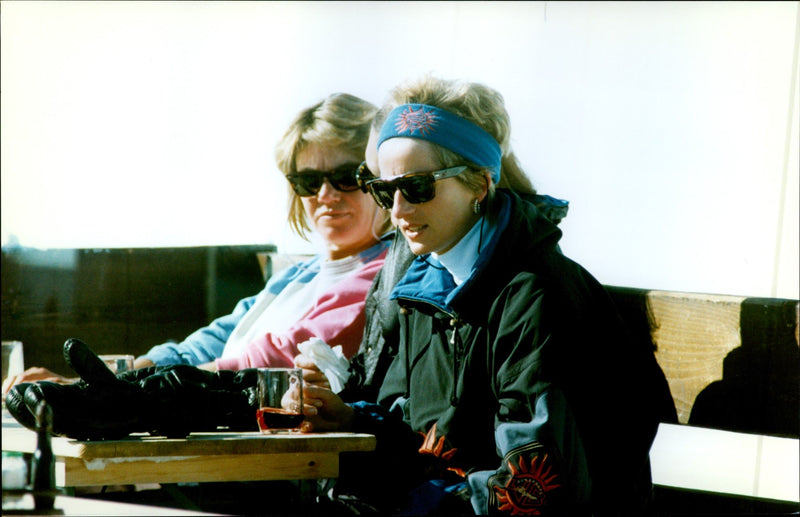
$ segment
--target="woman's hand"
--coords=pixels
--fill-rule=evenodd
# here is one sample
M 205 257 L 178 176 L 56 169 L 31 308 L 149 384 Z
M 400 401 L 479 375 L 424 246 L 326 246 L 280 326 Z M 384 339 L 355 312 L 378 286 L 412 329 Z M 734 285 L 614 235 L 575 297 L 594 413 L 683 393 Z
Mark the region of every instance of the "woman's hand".
M 148 367 L 157 366 L 151 361 L 143 356 L 135 359 L 134 364 L 134 369 L 139 369 Z
M 25 383 L 41 381 L 46 381 L 61 384 L 70 384 L 78 381 L 78 378 L 69 378 L 62 376 L 42 367 L 31 367 L 20 374 L 8 377 L 3 383 L 2 392 L 4 397 L 13 386 L 21 383 Z
M 313 385 L 319 387 L 330 389 L 330 384 L 325 374 L 321 372 L 313 360 L 301 354 L 300 354 L 295 357 L 295 366 L 302 369 L 303 381 L 305 385 Z
M 321 372 L 314 362 L 306 356 L 300 354 L 295 357 L 295 366 L 302 369 L 304 386 L 303 395 L 303 413 L 306 418 L 301 427 L 302 432 L 323 431 L 346 431 L 351 427 L 353 416 L 353 409 L 348 405 L 335 393 L 330 388 L 330 384 L 325 374 Z M 284 408 L 288 402 L 296 405 L 297 401 L 284 401 Z
M 319 387 L 314 385 L 304 385 L 303 394 L 303 412 L 305 419 L 301 427 L 301 432 L 326 431 L 348 431 L 352 424 L 354 410 L 348 405 L 335 393 L 328 388 Z M 295 408 L 297 404 L 296 395 L 292 396 L 285 396 L 282 402 L 283 408 Z

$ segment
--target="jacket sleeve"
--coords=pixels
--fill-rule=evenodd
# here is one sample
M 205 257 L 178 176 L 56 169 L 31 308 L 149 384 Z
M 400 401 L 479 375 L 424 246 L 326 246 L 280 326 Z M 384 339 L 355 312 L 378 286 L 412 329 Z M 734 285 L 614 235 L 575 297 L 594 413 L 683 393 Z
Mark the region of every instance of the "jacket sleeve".
M 361 401 L 349 404 L 355 409 L 351 431 L 376 435 L 376 449 L 368 453 L 351 454 L 340 465 L 340 476 L 337 481 L 337 492 L 353 495 L 375 506 L 383 514 L 420 515 L 427 514 L 437 507 L 426 503 L 428 496 L 414 496 L 414 491 L 432 476 L 438 478 L 447 466 L 434 456 L 418 453 L 425 436 L 412 430 L 402 417 L 404 400 L 401 396 L 389 409 L 378 404 Z
M 573 414 L 562 391 L 549 381 L 552 373 L 542 364 L 547 362 L 548 350 L 559 345 L 541 317 L 546 301 L 544 295 L 539 291 L 521 303 L 514 303 L 512 296 L 499 317 L 498 327 L 489 365 L 497 406 L 495 417 L 495 445 L 500 461 L 495 470 L 472 471 L 468 476 L 472 505 L 476 513 L 497 515 L 526 513 L 559 514 L 565 510 L 565 504 L 572 511 L 589 502 L 591 486 L 585 451 Z
M 152 347 L 144 356 L 158 366 L 178 364 L 198 365 L 210 362 L 221 356 L 223 350 L 229 336 L 239 321 L 254 303 L 256 296 L 252 296 L 239 301 L 231 313 L 216 319 L 210 324 L 192 333 L 182 343 L 166 343 Z
M 365 322 L 365 314 L 364 309 L 366 294 L 376 274 L 384 263 L 383 254 L 381 257 L 369 262 L 356 273 L 337 283 L 333 288 L 318 299 L 309 313 L 289 328 L 285 333 L 279 334 L 269 333 L 249 344 L 242 356 L 215 360 L 218 369 L 239 369 L 270 366 L 274 367 L 291 366 L 298 351 L 297 345 L 313 337 L 320 339 L 331 346 L 341 345 L 344 354 L 348 359 L 356 353 L 362 336 Z
M 526 513 L 532 510 L 546 514 L 562 512 L 567 503 L 573 512 L 576 506 L 587 505 L 591 494 L 591 486 L 585 453 L 575 422 L 560 391 L 552 387 L 537 397 L 533 414 L 529 421 L 504 421 L 499 423 L 495 431 L 495 438 L 498 454 L 502 459 L 497 470 L 472 472 L 468 477 L 473 508 L 477 514 L 505 514 Z

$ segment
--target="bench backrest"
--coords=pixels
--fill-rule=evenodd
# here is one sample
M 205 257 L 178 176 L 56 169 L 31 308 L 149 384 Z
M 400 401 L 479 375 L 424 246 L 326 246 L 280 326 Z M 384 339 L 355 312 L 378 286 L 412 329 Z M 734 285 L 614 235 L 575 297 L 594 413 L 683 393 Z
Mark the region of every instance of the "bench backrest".
M 797 436 L 800 432 L 800 348 L 798 336 L 798 318 L 800 307 L 797 300 L 670 292 L 607 286 L 632 331 L 640 336 L 649 335 L 658 361 L 667 378 L 675 403 L 680 423 L 738 431 Z

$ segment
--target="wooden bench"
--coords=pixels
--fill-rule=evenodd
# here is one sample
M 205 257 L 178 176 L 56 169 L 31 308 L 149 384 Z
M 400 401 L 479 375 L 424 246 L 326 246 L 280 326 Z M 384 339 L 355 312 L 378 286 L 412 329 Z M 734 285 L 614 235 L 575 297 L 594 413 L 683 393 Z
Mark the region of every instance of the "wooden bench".
M 799 300 L 660 291 L 607 286 L 632 331 L 642 340 L 649 340 L 658 361 L 667 378 L 677 410 L 678 425 L 662 424 L 650 454 L 659 510 L 669 514 L 686 512 L 715 514 L 795 512 L 800 511 L 800 445 L 800 340 L 798 336 Z
M 640 336 L 645 335 L 651 340 L 658 361 L 667 378 L 675 402 L 679 423 L 736 431 L 792 436 L 800 436 L 800 348 L 798 344 L 798 300 L 701 294 L 637 289 L 607 286 L 631 329 Z

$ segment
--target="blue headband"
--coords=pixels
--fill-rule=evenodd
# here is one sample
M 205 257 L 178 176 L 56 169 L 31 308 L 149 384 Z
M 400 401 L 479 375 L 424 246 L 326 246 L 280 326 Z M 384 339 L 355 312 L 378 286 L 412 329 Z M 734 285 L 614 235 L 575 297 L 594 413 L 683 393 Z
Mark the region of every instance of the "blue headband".
M 426 104 L 403 104 L 392 110 L 383 125 L 378 140 L 378 148 L 386 140 L 396 137 L 411 137 L 429 141 L 439 145 L 465 158 L 476 165 L 490 169 L 493 182 L 497 184 L 500 178 L 502 152 L 498 143 L 490 134 L 474 123 L 447 111 Z

